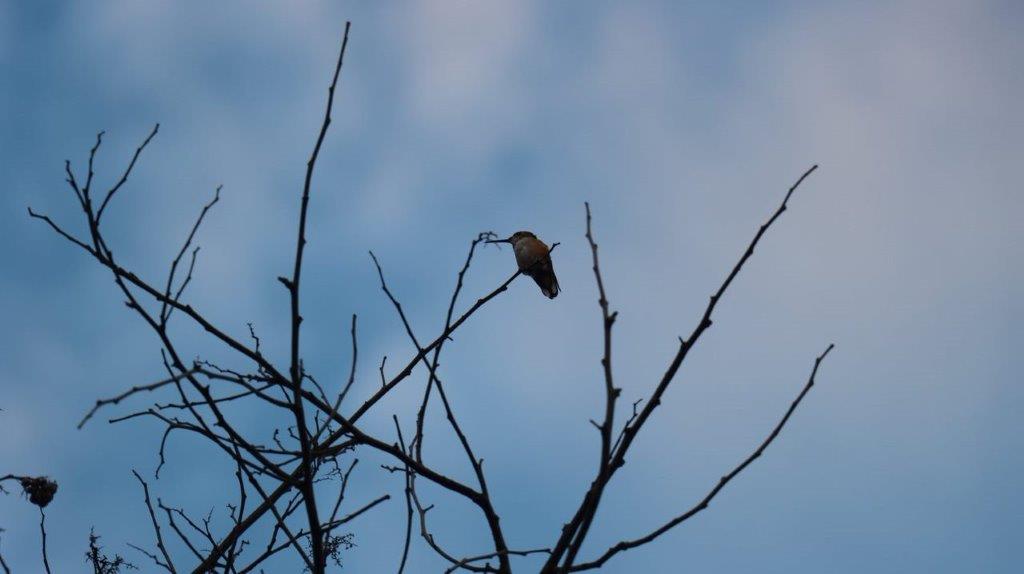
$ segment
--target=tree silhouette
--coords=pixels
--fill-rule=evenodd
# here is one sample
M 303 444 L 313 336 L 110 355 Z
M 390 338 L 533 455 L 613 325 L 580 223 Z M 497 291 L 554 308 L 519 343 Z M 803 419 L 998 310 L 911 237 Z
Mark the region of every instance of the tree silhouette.
M 482 461 L 457 417 L 437 367 L 450 336 L 530 269 L 521 269 L 458 313 L 464 281 L 480 244 L 496 236 L 486 231 L 472 239 L 448 304 L 444 329 L 426 339 L 415 333 L 401 304 L 389 287 L 379 260 L 371 253 L 383 293 L 391 303 L 416 351 L 394 375 L 388 377 L 381 361 L 379 387 L 359 403 L 348 395 L 355 381 L 358 352 L 357 317 L 350 319 L 351 371 L 336 393 L 329 393 L 303 365 L 301 288 L 313 176 L 331 121 L 335 93 L 344 61 L 350 26 L 346 23 L 321 125 L 307 163 L 302 189 L 292 273 L 278 278 L 287 293 L 290 308 L 288 365 L 277 364 L 263 354 L 260 338 L 250 323 L 248 340 L 235 338 L 185 299 L 199 252 L 195 237 L 209 211 L 218 203 L 220 187 L 201 209 L 162 281 L 149 281 L 122 263 L 104 234 L 103 215 L 129 179 L 138 160 L 159 129 L 158 124 L 140 144 L 115 185 L 101 193 L 93 189 L 93 163 L 105 135 L 101 131 L 89 153 L 84 180 L 65 162 L 66 180 L 83 214 L 87 233 L 79 237 L 46 215 L 29 209 L 29 213 L 106 269 L 127 305 L 158 339 L 166 378 L 132 387 L 115 396 L 97 400 L 78 425 L 82 427 L 100 410 L 152 392 L 171 400 L 111 418 L 114 424 L 147 417 L 164 425 L 156 476 L 164 464 L 164 447 L 171 432 L 194 435 L 217 448 L 235 467 L 223 480 L 236 486 L 237 498 L 229 504 L 231 527 L 227 530 L 212 528 L 210 518 L 197 518 L 150 495 L 150 485 L 136 472 L 153 531 L 152 547 L 134 547 L 156 566 L 169 572 L 253 572 L 278 553 L 289 552 L 308 572 L 323 573 L 354 544 L 349 528 L 360 516 L 391 498 L 389 493 L 350 504 L 345 492 L 358 461 L 354 453 L 367 448 L 389 458 L 382 471 L 402 475 L 407 520 L 403 540 L 396 542 L 395 566 L 400 573 L 409 567 L 409 548 L 415 533 L 448 564 L 448 571 L 512 572 L 516 556 L 545 554 L 542 573 L 564 573 L 599 568 L 620 552 L 642 546 L 705 509 L 720 490 L 765 452 L 813 385 L 819 367 L 832 345 L 816 358 L 807 381 L 786 412 L 757 448 L 724 475 L 695 505 L 653 531 L 619 542 L 589 560 L 580 555 L 607 489 L 626 462 L 628 452 L 653 415 L 686 358 L 712 324 L 712 314 L 768 229 L 780 218 L 795 191 L 818 166 L 810 167 L 786 192 L 780 205 L 761 227 L 713 295 L 688 337 L 679 339 L 677 352 L 648 396 L 622 408 L 612 360 L 613 328 L 617 317 L 606 294 L 589 204 L 585 204 L 585 236 L 589 244 L 602 321 L 604 410 L 598 420 L 591 420 L 601 440 L 596 470 L 575 511 L 545 547 L 522 547 L 507 539 Z M 432 533 L 428 518 L 432 505 L 424 502 L 419 488 L 423 480 L 477 508 L 492 545 L 469 557 L 450 552 Z M 434 395 L 440 402 L 448 423 L 473 472 L 471 482 L 457 480 L 424 457 L 425 414 Z M 393 414 L 394 436 L 377 436 L 363 429 L 360 420 L 401 384 L 410 385 L 411 374 L 422 364 L 428 375 L 416 412 Z M 169 326 L 174 318 L 203 330 L 210 348 L 227 349 L 245 368 L 233 367 L 203 359 L 187 360 Z M 268 409 L 286 414 L 290 424 L 274 430 L 270 445 L 242 431 L 227 406 Z M 135 567 L 119 556 L 106 558 L 91 532 L 87 559 L 97 573 Z M 33 504 L 45 479 L 7 476 L 19 480 Z M 318 483 L 332 481 L 334 496 L 326 499 Z M 175 555 L 166 541 L 172 538 L 186 551 Z M 45 521 L 41 526 L 45 561 Z

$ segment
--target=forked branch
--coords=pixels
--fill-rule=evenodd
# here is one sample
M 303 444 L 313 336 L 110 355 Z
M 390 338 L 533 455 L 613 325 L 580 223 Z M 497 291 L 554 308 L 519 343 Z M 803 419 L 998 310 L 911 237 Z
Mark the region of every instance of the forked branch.
M 712 314 L 719 301 L 749 258 L 765 233 L 787 208 L 788 201 L 799 186 L 818 166 L 814 165 L 802 174 L 788 190 L 779 206 L 766 222 L 759 229 L 728 275 L 710 299 L 701 318 L 688 339 L 680 339 L 679 349 L 658 384 L 637 415 L 628 426 L 624 427 L 616 448 L 610 455 L 608 466 L 601 469 L 585 495 L 573 517 L 563 527 L 558 540 L 542 570 L 546 574 L 570 569 L 577 553 L 581 548 L 590 525 L 594 518 L 605 488 L 619 468 L 625 464 L 625 457 L 633 442 L 655 409 L 660 405 L 662 397 L 674 378 L 686 356 L 702 335 L 712 324 Z
M 783 416 L 763 442 L 759 445 L 757 449 L 727 474 L 721 477 L 714 487 L 695 505 L 685 512 L 677 516 L 647 535 L 635 539 L 621 541 L 607 550 L 598 558 L 592 561 L 572 566 L 569 571 L 580 571 L 598 568 L 619 552 L 631 549 L 648 543 L 707 508 L 712 499 L 733 479 L 764 453 L 767 448 L 777 437 L 809 390 L 814 386 L 816 374 L 821 363 L 835 345 L 830 344 L 823 353 L 816 358 L 810 375 L 807 382 Z

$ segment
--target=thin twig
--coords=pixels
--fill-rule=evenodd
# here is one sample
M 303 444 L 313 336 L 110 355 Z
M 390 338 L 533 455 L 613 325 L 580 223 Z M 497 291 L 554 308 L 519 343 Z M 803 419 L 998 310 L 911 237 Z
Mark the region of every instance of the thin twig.
M 356 329 L 357 323 L 357 317 L 354 313 L 352 317 L 350 334 L 351 334 L 352 345 L 351 364 L 350 373 L 347 381 L 335 403 L 334 409 L 337 410 L 354 383 L 358 356 L 358 350 Z M 382 366 L 383 369 L 383 361 Z
M 573 566 L 568 571 L 581 571 L 600 567 L 609 559 L 617 553 L 637 547 L 652 541 L 669 530 L 707 508 L 712 499 L 734 478 L 764 453 L 768 446 L 773 442 L 810 389 L 814 386 L 816 374 L 820 365 L 824 359 L 835 346 L 831 343 L 822 354 L 816 358 L 808 381 L 781 419 L 757 449 L 727 474 L 721 477 L 717 484 L 707 493 L 701 501 L 691 508 L 645 536 L 635 539 L 620 542 L 610 548 L 597 559 L 593 561 Z
M 160 566 L 173 574 L 176 570 L 164 543 L 162 536 L 160 527 L 151 503 L 148 485 L 134 469 L 133 474 L 143 487 L 144 493 L 144 500 L 150 515 L 156 538 L 157 546 L 165 561 L 162 562 L 152 555 L 151 556 L 159 567 Z
M 99 409 L 106 405 L 116 405 L 121 401 L 137 393 L 153 391 L 178 381 L 185 377 L 187 374 L 181 374 L 153 383 L 146 385 L 135 386 L 112 398 L 97 400 L 93 407 L 86 413 L 76 427 L 80 429 L 88 422 Z M 197 372 L 193 369 L 190 373 Z
M 499 555 L 496 551 L 491 553 L 483 554 L 476 556 L 466 558 L 451 566 L 445 570 L 445 574 L 450 574 L 460 569 L 473 562 L 490 559 Z M 526 556 L 533 554 L 546 553 L 550 553 L 550 548 L 540 548 L 542 549 L 522 550 L 509 550 L 504 552 L 505 555 Z
M 136 150 L 130 162 L 119 181 L 109 190 L 97 212 L 96 218 L 98 223 L 108 204 L 114 195 L 123 185 L 127 180 L 133 169 L 141 153 L 157 133 L 161 124 L 157 123 L 148 136 Z
M 411 535 L 413 518 L 412 495 L 410 481 L 410 476 L 408 472 L 404 473 L 405 484 L 404 492 L 406 503 L 406 508 L 407 516 L 405 534 L 401 561 L 398 570 L 398 574 L 403 574 L 407 562 L 411 541 Z M 405 450 L 404 440 L 402 437 L 400 425 L 397 416 L 393 415 L 393 419 L 399 439 L 401 448 Z
M 475 473 L 480 490 L 479 496 L 473 500 L 484 514 L 495 546 L 495 555 L 500 562 L 500 572 L 511 572 L 511 567 L 507 553 L 508 549 L 504 534 L 500 525 L 500 519 L 491 501 L 481 460 L 476 457 L 467 437 L 459 425 L 436 372 L 439 350 L 443 344 L 443 340 L 437 345 L 433 362 L 428 362 L 421 346 L 413 331 L 400 303 L 387 286 L 379 261 L 371 250 L 370 254 L 378 272 L 382 289 L 394 306 L 409 336 L 429 373 L 428 390 L 430 381 L 434 383 L 442 400 L 448 420 L 452 429 L 456 434 Z M 450 305 L 445 330 L 451 325 L 451 314 L 461 287 L 462 277 L 469 265 L 476 245 L 486 238 L 482 233 L 473 243 L 467 261 L 459 275 L 459 280 Z M 416 448 L 418 452 L 422 443 L 422 417 L 429 394 L 426 394 L 417 424 Z M 421 454 L 417 452 L 416 457 L 418 462 L 422 462 Z
M 39 507 L 40 517 L 41 545 L 42 557 L 45 569 L 48 574 L 50 574 L 51 570 L 48 560 L 47 549 L 47 534 L 45 526 L 45 512 L 42 507 Z

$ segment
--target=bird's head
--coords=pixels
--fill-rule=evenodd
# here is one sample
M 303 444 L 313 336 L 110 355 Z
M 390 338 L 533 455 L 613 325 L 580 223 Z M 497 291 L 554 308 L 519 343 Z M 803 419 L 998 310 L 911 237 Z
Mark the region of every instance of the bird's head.
M 488 240 L 487 243 L 508 243 L 514 246 L 521 240 L 527 238 L 537 238 L 532 232 L 526 231 L 518 231 L 506 239 Z

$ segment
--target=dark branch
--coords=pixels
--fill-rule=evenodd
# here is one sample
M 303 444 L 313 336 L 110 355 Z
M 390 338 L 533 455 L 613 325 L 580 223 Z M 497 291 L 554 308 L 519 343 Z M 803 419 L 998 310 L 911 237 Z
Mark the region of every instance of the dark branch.
M 96 219 L 98 224 L 111 199 L 127 180 L 133 169 L 136 162 L 144 149 L 158 132 L 160 126 L 157 122 L 148 136 L 136 150 L 130 162 L 119 181 L 109 190 L 96 213 Z M 92 153 L 90 159 L 90 176 L 91 173 Z M 93 152 L 95 154 L 95 147 Z
M 48 574 L 52 571 L 48 561 L 47 544 L 47 534 L 45 526 L 45 512 L 42 506 L 39 507 L 40 517 L 41 545 L 42 558 L 45 570 Z
M 158 549 L 163 557 L 163 562 L 157 556 L 146 553 L 157 565 L 173 574 L 176 570 L 172 561 L 164 544 L 162 533 L 151 502 L 148 485 L 137 472 L 133 470 L 132 472 L 142 486 L 144 491 L 144 500 L 150 515 L 155 534 Z
M 98 400 L 90 410 L 81 420 L 76 427 L 80 429 L 88 422 L 99 409 L 106 405 L 114 405 L 118 404 L 123 400 L 135 394 L 142 392 L 151 392 L 181 380 L 187 376 L 183 373 L 157 382 L 146 385 L 135 386 L 112 398 Z M 188 372 L 191 373 L 197 372 L 194 370 Z
M 302 458 L 302 480 L 301 487 L 311 534 L 311 547 L 313 562 L 312 574 L 321 574 L 326 567 L 323 536 L 321 531 L 313 485 L 314 479 L 314 464 L 311 454 L 310 438 L 304 412 L 304 402 L 301 396 L 302 376 L 300 362 L 300 325 L 302 320 L 299 303 L 301 274 L 306 236 L 307 214 L 313 175 L 318 157 L 330 123 L 335 91 L 346 51 L 351 22 L 346 22 L 342 43 L 337 63 L 329 89 L 324 117 L 314 148 L 308 161 L 302 193 L 297 243 L 293 274 L 289 284 L 291 315 L 291 357 L 290 374 L 293 387 L 293 410 L 301 446 Z
M 614 424 L 615 404 L 620 392 L 614 385 L 611 345 L 612 329 L 617 313 L 610 311 L 599 264 L 598 246 L 594 239 L 591 226 L 592 220 L 589 203 L 585 203 L 586 219 L 586 236 L 592 255 L 592 267 L 599 294 L 598 303 L 601 311 L 603 331 L 603 354 L 601 362 L 604 377 L 606 401 L 604 421 L 598 427 L 601 437 L 601 449 L 597 473 L 593 484 L 599 486 L 594 491 L 592 501 L 578 528 L 573 541 L 568 548 L 566 563 L 572 564 L 584 541 L 594 520 L 604 487 L 610 478 L 612 445 L 612 432 Z
M 734 478 L 746 468 L 755 460 L 759 458 L 779 434 L 797 407 L 814 384 L 816 374 L 821 363 L 834 347 L 831 343 L 822 354 L 816 358 L 808 381 L 786 412 L 767 437 L 756 450 L 728 473 L 721 477 L 719 481 L 705 496 L 698 504 L 688 510 L 647 535 L 639 538 L 620 542 L 610 548 L 596 560 L 571 567 L 569 571 L 581 571 L 600 567 L 609 559 L 617 553 L 648 543 L 707 508 L 712 499 Z
M 447 418 L 461 445 L 475 473 L 480 490 L 479 497 L 474 500 L 485 516 L 495 545 L 495 554 L 500 562 L 502 572 L 511 572 L 511 565 L 508 560 L 508 548 L 500 523 L 500 519 L 491 501 L 481 461 L 475 455 L 467 437 L 459 425 L 436 372 L 440 350 L 445 342 L 443 338 L 435 348 L 433 362 L 428 362 L 421 346 L 413 331 L 400 303 L 391 292 L 386 283 L 381 266 L 375 255 L 371 252 L 371 256 L 378 272 L 382 289 L 392 303 L 400 317 L 408 335 L 416 348 L 429 374 L 427 389 L 422 403 L 417 421 L 417 434 L 415 438 L 416 460 L 422 463 L 421 453 L 423 432 L 423 417 L 432 383 L 436 387 L 445 409 Z M 468 269 L 476 246 L 492 235 L 486 233 L 480 235 L 473 241 L 465 264 L 459 274 L 456 288 L 453 294 L 446 318 L 445 332 L 451 325 L 451 318 L 456 300 L 461 289 L 463 276 Z
M 762 225 L 736 264 L 710 300 L 701 319 L 688 339 L 680 341 L 680 347 L 659 383 L 632 424 L 624 429 L 616 450 L 612 454 L 606 473 L 591 485 L 572 519 L 564 525 L 559 538 L 542 570 L 546 574 L 554 573 L 571 544 L 578 549 L 584 540 L 578 537 L 581 527 L 592 519 L 605 487 L 620 467 L 625 464 L 625 456 L 634 440 L 657 406 L 661 404 L 661 399 L 688 353 L 700 337 L 712 325 L 711 316 L 717 304 L 733 280 L 753 253 L 754 249 L 767 230 L 787 208 L 787 203 L 795 190 L 818 166 L 814 165 L 803 174 L 789 189 L 780 205 L 766 223 Z M 572 567 L 572 562 L 567 559 L 561 569 Z

